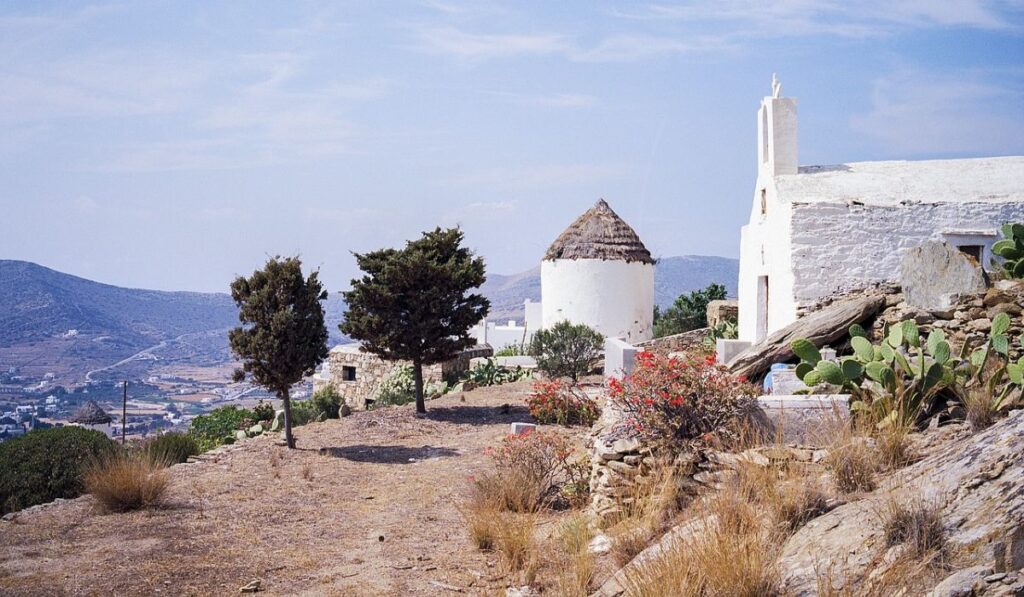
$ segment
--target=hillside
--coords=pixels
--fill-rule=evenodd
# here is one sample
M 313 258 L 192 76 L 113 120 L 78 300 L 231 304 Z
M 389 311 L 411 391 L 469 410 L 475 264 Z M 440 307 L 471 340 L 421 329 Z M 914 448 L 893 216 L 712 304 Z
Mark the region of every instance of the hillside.
M 237 310 L 227 294 L 184 292 L 166 292 L 124 288 L 92 281 L 60 272 L 30 262 L 3 260 L 0 264 L 0 368 L 18 367 L 28 379 L 53 372 L 60 381 L 72 380 L 91 368 L 110 364 L 166 341 L 195 334 L 206 338 L 213 330 L 225 330 L 237 321 Z M 210 350 L 222 352 L 215 342 Z
M 655 303 L 663 308 L 670 305 L 680 294 L 704 288 L 712 283 L 725 284 L 730 296 L 737 296 L 738 260 L 730 258 L 707 256 L 678 256 L 659 259 L 655 271 Z M 523 304 L 526 299 L 541 301 L 540 266 L 514 275 L 489 274 L 482 291 L 491 301 L 492 305 L 490 318 L 498 321 L 508 319 L 523 319 Z

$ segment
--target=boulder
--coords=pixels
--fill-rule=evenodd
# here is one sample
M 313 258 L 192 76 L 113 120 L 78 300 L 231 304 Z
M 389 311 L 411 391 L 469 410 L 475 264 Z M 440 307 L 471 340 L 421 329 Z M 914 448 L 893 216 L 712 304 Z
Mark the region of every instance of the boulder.
M 974 593 L 974 586 L 984 581 L 985 577 L 992 573 L 992 567 L 982 565 L 969 568 L 955 572 L 942 581 L 929 593 L 927 597 L 971 597 Z
M 791 537 L 783 546 L 778 563 L 782 571 L 785 593 L 792 595 L 814 595 L 817 590 L 818 571 L 829 563 L 829 558 L 842 557 L 839 581 L 855 593 L 869 575 L 882 573 L 887 563 L 878 558 L 886 550 L 883 524 L 878 515 L 892 499 L 902 503 L 936 503 L 947 532 L 947 541 L 956 553 L 964 554 L 964 566 L 987 566 L 998 572 L 1024 568 L 1024 459 L 1019 458 L 1024 446 L 1024 410 L 1018 410 L 988 429 L 945 444 L 928 457 L 887 478 L 876 491 L 862 499 L 842 506 L 810 522 Z
M 930 311 L 941 311 L 949 309 L 957 303 L 960 296 L 985 292 L 987 287 L 984 271 L 978 263 L 953 246 L 941 241 L 927 241 L 921 245 L 908 251 L 902 258 L 900 280 L 906 303 L 915 308 Z
M 885 297 L 877 295 L 855 295 L 832 303 L 824 308 L 810 313 L 770 335 L 766 339 L 742 352 L 728 363 L 728 367 L 734 374 L 745 376 L 751 379 L 760 377 L 767 373 L 772 364 L 794 359 L 794 355 L 790 347 L 790 342 L 797 338 L 806 338 L 820 348 L 847 336 L 850 325 L 863 323 L 880 311 L 885 306 Z

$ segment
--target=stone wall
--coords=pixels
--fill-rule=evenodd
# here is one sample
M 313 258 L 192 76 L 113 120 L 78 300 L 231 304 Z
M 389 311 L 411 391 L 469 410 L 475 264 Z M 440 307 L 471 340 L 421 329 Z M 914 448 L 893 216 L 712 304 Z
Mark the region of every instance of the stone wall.
M 675 352 L 685 352 L 696 348 L 700 348 L 709 330 L 707 327 L 682 333 L 658 338 L 634 344 L 638 348 L 659 354 L 667 354 Z
M 334 387 L 352 409 L 366 409 L 368 400 L 375 400 L 381 384 L 397 370 L 402 367 L 412 365 L 407 361 L 385 361 L 373 354 L 360 351 L 356 346 L 349 345 L 337 347 L 331 350 L 323 372 L 314 380 L 314 391 L 329 385 Z M 469 369 L 472 357 L 490 356 L 493 352 L 488 346 L 465 351 L 456 358 L 446 362 L 423 367 L 424 384 L 456 378 Z M 344 380 L 345 367 L 355 367 L 355 380 Z
M 888 206 L 824 203 L 799 204 L 794 207 L 792 215 L 792 260 L 795 298 L 798 304 L 812 303 L 832 293 L 851 289 L 875 282 L 894 282 L 900 279 L 900 265 L 905 252 L 929 240 L 947 240 L 960 245 L 964 236 L 956 231 L 970 230 L 991 233 L 989 237 L 981 236 L 970 244 L 995 241 L 998 227 L 1004 222 L 1024 221 L 1024 202 L 948 202 L 947 203 Z

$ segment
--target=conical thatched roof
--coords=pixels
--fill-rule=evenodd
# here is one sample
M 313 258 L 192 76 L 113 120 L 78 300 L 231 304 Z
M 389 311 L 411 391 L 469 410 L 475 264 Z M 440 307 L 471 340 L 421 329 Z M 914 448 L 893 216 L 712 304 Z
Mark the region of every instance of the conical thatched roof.
M 112 420 L 110 416 L 93 400 L 89 400 L 81 406 L 69 420 L 72 423 L 76 423 L 84 425 L 94 425 L 109 424 Z
M 634 230 L 611 209 L 607 202 L 601 199 L 572 223 L 552 244 L 545 255 L 544 260 L 569 259 L 598 259 L 612 261 L 638 262 L 651 264 L 655 261 Z

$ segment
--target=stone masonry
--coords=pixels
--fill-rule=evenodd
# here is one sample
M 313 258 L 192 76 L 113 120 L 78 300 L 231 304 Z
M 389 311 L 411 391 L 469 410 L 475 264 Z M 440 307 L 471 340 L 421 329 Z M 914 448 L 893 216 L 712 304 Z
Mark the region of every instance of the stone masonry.
M 376 397 L 381 384 L 399 368 L 412 364 L 406 361 L 385 361 L 374 354 L 361 351 L 358 344 L 340 345 L 332 349 L 322 371 L 314 378 L 314 390 L 333 385 L 351 409 L 365 409 Z M 492 354 L 490 347 L 484 346 L 467 350 L 452 360 L 424 367 L 423 371 L 424 385 L 456 378 L 469 369 L 471 359 Z

